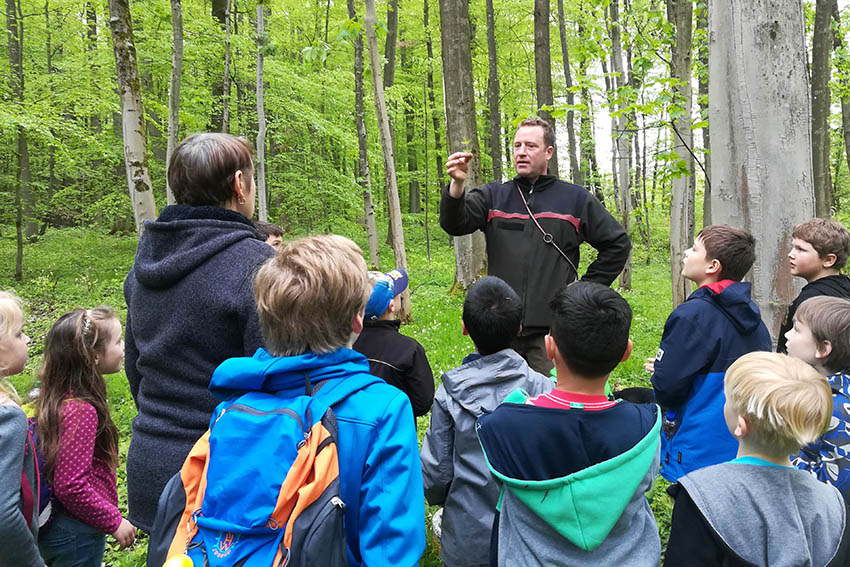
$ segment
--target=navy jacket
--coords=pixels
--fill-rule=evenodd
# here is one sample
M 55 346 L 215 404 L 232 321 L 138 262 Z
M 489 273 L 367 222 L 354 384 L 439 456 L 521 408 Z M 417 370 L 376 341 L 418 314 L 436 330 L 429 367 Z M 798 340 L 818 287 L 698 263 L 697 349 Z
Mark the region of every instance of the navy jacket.
M 523 334 L 545 333 L 549 325 L 549 302 L 559 288 L 579 278 L 576 271 L 551 244 L 544 242 L 544 236 L 530 217 L 519 193 L 521 189 L 536 220 L 576 267 L 579 263 L 579 245 L 585 241 L 598 250 L 597 260 L 591 263 L 582 279 L 610 285 L 623 268 L 631 250 L 631 243 L 624 229 L 596 198 L 582 187 L 564 182 L 551 175 L 541 175 L 533 185 L 520 176 L 506 183 L 492 183 L 467 191 L 457 200 L 444 189 L 440 205 L 440 225 L 449 235 L 458 236 L 482 230 L 486 237 L 488 260 L 488 273 L 502 278 L 519 294 L 523 302 Z
M 160 493 L 171 476 L 178 471 L 192 446 L 208 427 L 209 419 L 218 401 L 207 389 L 214 369 L 227 358 L 252 355 L 263 343 L 253 295 L 253 278 L 260 264 L 273 254 L 274 250 L 260 239 L 250 220 L 237 213 L 217 207 L 178 206 L 167 206 L 156 221 L 146 223 L 138 248 L 134 265 L 125 282 L 124 291 L 128 309 L 125 342 L 125 369 L 138 413 L 133 422 L 133 433 L 127 461 L 129 520 L 138 527 L 150 531 Z
M 750 298 L 751 284 L 736 281 L 718 294 L 707 287 L 700 287 L 668 317 L 656 359 L 652 382 L 657 401 L 666 409 L 675 412 L 676 430 L 670 439 L 663 433 L 661 452 L 662 476 L 672 482 L 693 470 L 733 459 L 737 452 L 737 442 L 728 431 L 723 414 L 725 399 L 723 388 L 726 369 L 739 357 L 750 352 L 771 350 L 770 336 L 761 318 L 759 309 Z

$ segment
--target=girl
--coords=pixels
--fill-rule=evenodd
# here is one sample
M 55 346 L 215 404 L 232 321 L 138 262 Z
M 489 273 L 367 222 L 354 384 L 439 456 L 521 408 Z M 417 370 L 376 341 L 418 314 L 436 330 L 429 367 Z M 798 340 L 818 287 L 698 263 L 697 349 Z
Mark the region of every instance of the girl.
M 31 339 L 22 332 L 23 316 L 19 298 L 7 292 L 0 290 L 0 543 L 0 567 L 44 567 L 36 544 L 38 528 L 37 492 L 38 486 L 34 450 L 28 436 L 26 415 L 18 405 L 17 396 L 13 388 L 5 383 L 5 378 L 22 372 L 27 358 L 27 346 Z
M 108 306 L 91 310 L 76 309 L 59 318 L 47 335 L 42 369 L 40 374 L 41 390 L 38 406 L 38 433 L 44 460 L 44 474 L 53 486 L 55 511 L 50 525 L 46 527 L 39 544 L 42 555 L 50 567 L 100 567 L 105 549 L 105 534 L 111 534 L 123 549 L 135 541 L 135 527 L 123 518 L 117 506 L 116 471 L 118 463 L 118 433 L 108 411 L 105 381 L 101 375 L 118 372 L 122 368 L 124 347 L 121 324 Z

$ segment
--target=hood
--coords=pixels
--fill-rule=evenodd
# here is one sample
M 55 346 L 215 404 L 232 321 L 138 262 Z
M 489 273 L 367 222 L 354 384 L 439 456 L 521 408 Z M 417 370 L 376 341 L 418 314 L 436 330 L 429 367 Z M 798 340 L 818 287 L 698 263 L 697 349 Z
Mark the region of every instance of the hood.
M 827 295 L 833 297 L 850 297 L 850 278 L 842 274 L 823 277 L 807 284 L 805 288 L 813 288 L 819 290 L 821 295 Z
M 489 355 L 478 357 L 458 367 L 448 371 L 442 376 L 442 383 L 448 395 L 466 410 L 477 416 L 494 410 L 496 406 L 520 385 L 526 385 L 532 380 L 532 376 L 536 375 L 545 380 L 549 379 L 530 368 L 524 359 L 512 349 L 505 349 Z
M 143 235 L 139 242 L 134 265 L 134 274 L 139 283 L 149 288 L 166 288 L 177 282 L 216 254 L 242 240 L 260 238 L 251 221 L 239 213 L 213 206 L 198 206 L 173 205 L 164 208 L 157 221 L 146 221 Z
M 304 388 L 307 380 L 313 385 L 326 380 L 340 379 L 322 390 L 322 395 L 341 388 L 356 391 L 372 383 L 379 383 L 383 381 L 369 374 L 368 360 L 362 354 L 347 348 L 341 348 L 331 353 L 321 354 L 306 353 L 298 356 L 282 357 L 274 357 L 261 347 L 252 357 L 237 357 L 226 360 L 214 371 L 209 387 L 211 392 L 224 401 L 232 400 L 246 393 L 258 391 L 268 393 Z
M 708 287 L 702 287 L 696 290 L 688 297 L 688 301 L 701 299 L 711 302 L 724 314 L 741 334 L 750 334 L 756 331 L 762 322 L 759 308 L 751 299 L 751 284 L 747 282 L 735 282 L 717 293 Z
M 655 407 L 656 422 L 646 435 L 631 449 L 612 458 L 564 477 L 539 481 L 510 478 L 496 470 L 487 458 L 486 449 L 482 446 L 489 470 L 503 485 L 503 489 L 508 491 L 560 534 L 582 550 L 590 551 L 602 544 L 632 499 L 651 468 L 659 450 L 661 422 L 660 411 Z M 522 395 L 513 394 L 505 403 L 521 401 Z

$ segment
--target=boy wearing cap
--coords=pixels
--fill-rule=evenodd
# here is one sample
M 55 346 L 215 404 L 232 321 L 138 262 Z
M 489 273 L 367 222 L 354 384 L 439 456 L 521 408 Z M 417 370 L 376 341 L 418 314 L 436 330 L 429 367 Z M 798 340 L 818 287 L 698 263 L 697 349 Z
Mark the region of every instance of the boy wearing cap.
M 433 374 L 424 349 L 416 340 L 400 333 L 400 324 L 395 315 L 400 303 L 399 296 L 408 287 L 408 275 L 403 269 L 395 269 L 387 273 L 370 272 L 369 276 L 373 289 L 365 310 L 364 328 L 352 348 L 366 356 L 369 362 L 372 374 L 385 380 L 389 384 L 402 390 L 410 400 L 415 417 L 425 415 L 430 409 L 433 402 L 435 390 Z

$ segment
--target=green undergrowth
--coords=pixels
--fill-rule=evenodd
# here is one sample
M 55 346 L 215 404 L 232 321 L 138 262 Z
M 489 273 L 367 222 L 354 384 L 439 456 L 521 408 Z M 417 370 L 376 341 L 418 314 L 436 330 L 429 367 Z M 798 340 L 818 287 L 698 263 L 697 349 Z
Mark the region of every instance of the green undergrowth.
M 137 240 L 134 236 L 117 236 L 89 229 L 48 230 L 39 240 L 24 247 L 24 277 L 21 282 L 12 279 L 16 245 L 10 227 L 2 227 L 0 239 L 0 289 L 13 290 L 25 301 L 26 317 L 25 332 L 32 338 L 26 371 L 11 380 L 23 397 L 35 385 L 47 330 L 61 314 L 75 307 L 92 307 L 103 304 L 111 305 L 123 320 L 127 312 L 123 297 L 123 281 L 133 262 Z M 452 289 L 455 265 L 450 240 L 431 218 L 430 259 L 422 215 L 405 215 L 405 226 L 411 297 L 411 322 L 402 327 L 402 331 L 420 342 L 425 348 L 436 379 L 449 369 L 458 365 L 474 348 L 469 338 L 462 335 L 460 323 L 464 292 Z M 656 351 L 665 319 L 671 309 L 669 267 L 664 250 L 641 250 L 635 247 L 632 290 L 620 290 L 632 307 L 634 315 L 631 335 L 634 345 L 632 357 L 612 372 L 612 382 L 616 388 L 650 385 L 642 365 Z M 124 372 L 106 377 L 112 414 L 121 435 L 120 455 L 123 464 L 131 433 L 131 424 L 135 411 Z M 671 504 L 664 491 L 667 485 L 660 477 L 649 497 L 665 542 L 669 531 Z M 135 547 L 128 551 L 107 550 L 106 565 L 142 567 L 145 563 L 147 540 L 141 536 Z M 428 543 L 421 565 L 440 566 L 438 542 L 424 525 Z M 381 250 L 381 270 L 394 268 L 391 249 L 384 243 Z M 123 465 L 119 470 L 119 498 L 125 504 L 126 490 Z M 429 416 L 419 418 L 417 424 L 420 442 L 428 426 Z M 349 234 L 365 251 L 366 243 L 363 234 L 349 230 Z M 593 251 L 588 248 L 582 262 L 582 273 L 592 259 Z M 428 525 L 435 508 L 429 506 L 426 511 Z M 653 260 L 646 264 L 647 255 Z

